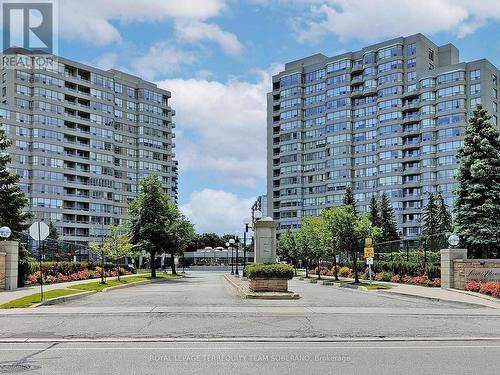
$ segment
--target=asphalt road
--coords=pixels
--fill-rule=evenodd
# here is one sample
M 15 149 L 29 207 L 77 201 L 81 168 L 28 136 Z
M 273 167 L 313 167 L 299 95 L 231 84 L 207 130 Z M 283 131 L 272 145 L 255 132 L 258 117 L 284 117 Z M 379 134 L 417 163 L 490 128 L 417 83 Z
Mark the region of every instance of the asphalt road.
M 82 299 L 58 305 L 29 309 L 6 310 L 0 311 L 0 342 L 14 338 L 21 339 L 29 338 L 44 339 L 81 338 L 91 339 L 106 338 L 169 338 L 209 339 L 220 338 L 253 338 L 257 339 L 276 338 L 295 340 L 305 338 L 331 338 L 335 339 L 356 338 L 443 338 L 500 337 L 500 310 L 484 307 L 445 302 L 436 302 L 423 299 L 341 288 L 335 288 L 298 281 L 290 282 L 291 289 L 303 296 L 300 300 L 283 301 L 243 300 L 236 293 L 232 286 L 225 282 L 221 273 L 205 272 L 192 272 L 185 278 L 167 282 L 140 286 L 91 295 Z
M 87 343 L 15 344 L 0 344 L 0 373 L 14 373 L 15 369 L 27 374 L 119 374 L 123 375 L 152 374 L 202 374 L 206 375 L 245 374 L 273 375 L 284 374 L 368 374 L 372 375 L 381 374 L 430 374 L 451 375 L 462 374 L 487 375 L 498 374 L 500 363 L 500 341 L 482 342 L 410 342 L 318 343 L 285 342 L 263 343 Z

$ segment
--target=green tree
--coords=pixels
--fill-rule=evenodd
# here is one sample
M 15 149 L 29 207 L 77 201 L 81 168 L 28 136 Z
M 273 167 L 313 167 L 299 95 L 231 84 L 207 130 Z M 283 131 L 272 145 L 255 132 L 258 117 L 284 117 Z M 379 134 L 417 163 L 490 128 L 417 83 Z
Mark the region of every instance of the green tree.
M 156 255 L 160 254 L 164 251 L 165 246 L 168 241 L 166 237 L 166 229 L 169 225 L 171 221 L 171 214 L 169 198 L 163 189 L 160 181 L 155 175 L 151 175 L 140 181 L 140 187 L 137 196 L 129 205 L 129 217 L 130 223 L 129 230 L 129 234 L 132 244 L 136 245 L 143 250 L 149 253 L 150 257 L 151 271 L 151 277 L 156 278 Z
M 357 213 L 356 208 L 356 204 L 352 188 L 350 185 L 348 185 L 345 192 L 343 199 L 343 205 L 346 206 L 350 206 L 354 214 L 356 214 Z
M 424 207 L 423 214 L 423 221 L 422 234 L 423 234 L 425 243 L 429 245 L 431 250 L 436 250 L 439 246 L 439 240 L 438 235 L 440 232 L 439 209 L 436 203 L 436 199 L 435 194 L 431 192 L 428 196 L 428 204 Z
M 437 241 L 437 247 L 433 250 L 438 250 L 447 246 L 447 238 L 446 234 L 452 232 L 452 216 L 449 210 L 441 191 L 439 191 L 436 198 L 437 204 L 437 215 L 438 229 L 439 237 Z
M 277 244 L 277 255 L 282 259 L 284 259 L 293 264 L 295 271 L 295 275 L 297 272 L 297 264 L 300 259 L 300 253 L 298 249 L 296 241 L 296 237 L 290 229 L 288 229 L 278 237 Z
M 343 249 L 350 254 L 353 260 L 353 265 L 355 282 L 359 282 L 358 268 L 357 265 L 358 252 L 364 245 L 364 239 L 370 237 L 375 240 L 381 235 L 381 229 L 372 225 L 367 214 L 355 215 L 349 205 L 329 209 L 328 218 L 328 227 L 330 228 L 336 249 Z
M 318 268 L 318 278 L 320 278 L 320 260 L 325 254 L 325 228 L 323 219 L 320 217 L 304 217 L 301 222 L 301 226 L 299 230 L 300 236 L 300 241 L 304 249 L 306 249 L 307 259 L 316 260 Z
M 168 205 L 168 219 L 164 230 L 165 230 L 163 239 L 164 241 L 163 246 L 164 252 L 170 255 L 172 274 L 176 274 L 175 259 L 175 255 L 183 256 L 188 244 L 195 234 L 194 231 L 194 227 L 184 215 L 179 210 L 174 204 L 169 202 Z
M 111 236 L 106 238 L 103 245 L 103 252 L 115 265 L 117 273 L 117 279 L 120 280 L 119 260 L 125 257 L 133 256 L 134 252 L 134 245 L 131 244 L 130 239 L 123 226 L 111 226 Z
M 491 117 L 482 106 L 478 105 L 474 111 L 466 129 L 463 146 L 458 151 L 457 156 L 460 162 L 457 178 L 459 187 L 454 191 L 457 196 L 454 208 L 454 226 L 466 246 L 477 256 L 487 257 L 496 252 L 496 256 L 500 258 L 500 133 L 490 122 Z
M 394 241 L 399 239 L 397 224 L 395 217 L 394 211 L 391 204 L 390 200 L 386 193 L 384 192 L 381 197 L 379 206 L 380 218 L 379 225 L 382 231 L 381 237 L 381 241 Z
M 373 226 L 381 227 L 381 222 L 379 209 L 379 205 L 375 196 L 373 194 L 371 197 L 369 208 L 369 218 Z
M 11 157 L 7 150 L 11 146 L 12 142 L 7 136 L 4 130 L 0 128 L 0 226 L 7 226 L 13 231 L 12 238 L 18 240 L 21 232 L 28 228 L 32 215 L 24 210 L 29 203 L 19 184 L 20 176 L 8 167 L 11 162 Z M 18 258 L 18 286 L 23 286 L 29 272 L 29 262 L 33 259 L 26 246 L 20 244 Z
M 14 232 L 20 232 L 26 229 L 29 225 L 29 220 L 32 218 L 30 213 L 23 211 L 28 204 L 28 201 L 19 185 L 20 177 L 17 173 L 9 168 L 11 157 L 7 152 L 7 148 L 13 143 L 7 137 L 4 130 L 0 128 L 0 226 L 7 226 Z

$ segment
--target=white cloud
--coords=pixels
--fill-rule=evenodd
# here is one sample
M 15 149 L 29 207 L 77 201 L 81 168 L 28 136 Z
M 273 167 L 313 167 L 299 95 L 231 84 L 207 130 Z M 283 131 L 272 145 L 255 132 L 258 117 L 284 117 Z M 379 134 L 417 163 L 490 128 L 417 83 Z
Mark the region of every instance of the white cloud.
M 113 22 L 127 23 L 136 22 L 158 22 L 169 18 L 176 19 L 181 18 L 203 20 L 218 15 L 227 8 L 224 0 L 143 0 L 139 2 L 135 0 L 87 0 L 83 1 L 63 0 L 60 3 L 60 36 L 70 40 L 80 40 L 91 44 L 106 45 L 121 41 L 121 35 L 118 29 L 114 26 Z
M 180 210 L 195 224 L 196 231 L 200 233 L 205 232 L 215 232 L 219 234 L 238 233 L 242 231 L 242 222 L 244 218 L 249 216 L 250 208 L 256 198 L 242 198 L 232 193 L 221 190 L 204 189 L 201 191 L 196 191 L 191 194 L 189 201 L 185 204 L 180 206 Z
M 219 44 L 226 54 L 233 55 L 239 55 L 243 48 L 236 35 L 222 30 L 217 24 L 203 22 L 196 20 L 178 20 L 176 23 L 176 31 L 180 41 L 191 42 L 198 42 L 204 40 L 210 40 Z
M 177 125 L 176 152 L 182 171 L 204 171 L 213 172 L 215 178 L 234 183 L 253 186 L 266 177 L 266 93 L 271 89 L 271 76 L 279 67 L 274 66 L 268 70 L 258 72 L 260 78 L 254 83 L 246 82 L 234 78 L 225 83 L 198 78 L 166 80 L 156 83 L 161 87 L 172 92 L 171 106 L 176 110 L 175 121 Z M 186 134 L 194 135 L 190 140 Z
M 102 55 L 98 57 L 95 63 L 100 69 L 107 70 L 115 68 L 118 60 L 118 54 L 113 52 L 109 52 Z
M 145 55 L 131 60 L 131 70 L 142 78 L 150 81 L 159 75 L 163 75 L 171 73 L 178 72 L 183 64 L 189 64 L 195 62 L 196 58 L 192 53 L 181 50 L 167 43 L 157 43 L 151 47 Z
M 341 40 L 356 39 L 371 41 L 386 37 L 408 35 L 420 32 L 430 34 L 445 31 L 455 32 L 457 36 L 462 37 L 473 32 L 490 21 L 500 19 L 500 8 L 497 0 L 483 0 L 479 1 L 459 0 L 379 0 L 375 1 L 355 0 L 305 0 L 301 2 L 310 5 L 310 14 L 306 17 L 298 17 L 291 22 L 296 34 L 296 39 L 302 42 L 314 41 L 330 33 L 335 33 Z

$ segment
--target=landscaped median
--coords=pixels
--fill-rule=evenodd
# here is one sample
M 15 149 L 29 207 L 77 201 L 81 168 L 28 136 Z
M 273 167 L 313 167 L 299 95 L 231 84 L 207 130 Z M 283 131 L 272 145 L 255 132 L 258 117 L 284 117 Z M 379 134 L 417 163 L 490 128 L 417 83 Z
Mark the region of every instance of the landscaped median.
M 163 273 L 157 273 L 156 278 L 151 278 L 150 273 L 139 274 L 139 275 L 121 278 L 120 280 L 106 280 L 106 284 L 102 284 L 98 281 L 74 285 L 65 287 L 61 284 L 62 289 L 57 289 L 49 290 L 44 292 L 44 300 L 40 301 L 40 293 L 33 294 L 16 299 L 0 305 L 0 309 L 18 308 L 35 307 L 44 304 L 53 304 L 63 302 L 70 298 L 76 297 L 67 297 L 75 295 L 84 296 L 91 293 L 104 292 L 108 290 L 154 282 L 158 282 L 178 278 L 183 276 Z
M 343 288 L 341 287 L 348 288 L 356 289 L 373 290 L 377 290 L 388 289 L 392 288 L 389 285 L 372 282 L 372 283 L 366 281 L 362 282 L 356 283 L 352 280 L 344 279 L 334 280 L 333 278 L 324 276 L 320 279 L 314 277 L 310 277 L 306 279 L 303 277 L 299 277 L 299 280 L 307 280 L 311 283 L 318 283 L 318 281 L 322 281 L 322 285 Z
M 267 264 L 258 263 L 249 265 L 245 269 L 246 278 L 242 278 L 228 275 L 224 276 L 227 281 L 237 289 L 242 298 L 263 299 L 296 299 L 300 298 L 299 294 L 288 291 L 288 280 L 293 278 L 294 273 L 293 269 L 290 265 L 282 264 Z

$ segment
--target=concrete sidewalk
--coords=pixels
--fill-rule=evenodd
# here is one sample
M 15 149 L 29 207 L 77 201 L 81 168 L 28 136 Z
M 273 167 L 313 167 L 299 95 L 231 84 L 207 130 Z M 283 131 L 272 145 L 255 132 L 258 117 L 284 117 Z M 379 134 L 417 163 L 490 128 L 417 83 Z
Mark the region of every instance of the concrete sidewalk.
M 484 306 L 493 308 L 500 309 L 500 299 L 477 293 L 453 289 L 445 289 L 438 287 L 428 287 L 408 284 L 404 284 L 378 281 L 374 281 L 374 283 L 386 285 L 390 286 L 392 289 L 374 290 L 369 292 L 396 294 L 428 299 L 432 300 L 453 302 Z M 355 281 L 351 278 L 339 277 L 339 280 L 344 281 Z M 335 278 L 328 276 L 320 276 L 324 280 L 332 280 Z M 310 279 L 318 276 L 309 274 Z M 366 280 L 360 280 L 363 282 L 369 282 Z
M 459 290 L 438 288 L 436 287 L 427 287 L 414 285 L 382 282 L 377 281 L 377 283 L 385 284 L 391 286 L 391 289 L 382 290 L 378 290 L 377 293 L 383 293 L 405 295 L 429 299 L 462 303 L 485 306 L 493 308 L 500 309 L 500 300 L 484 295 L 477 293 L 472 294 L 472 293 Z
M 16 299 L 35 294 L 40 292 L 40 284 L 36 284 L 17 289 L 12 291 L 0 291 L 0 305 Z M 92 279 L 73 281 L 68 282 L 43 285 L 43 292 L 48 291 L 56 289 L 66 289 L 71 286 L 75 285 L 82 284 L 99 281 L 102 280 L 99 278 Z M 120 276 L 120 278 L 125 278 L 134 276 L 138 276 L 138 274 L 131 275 Z M 107 277 L 106 280 L 115 280 L 117 277 Z

